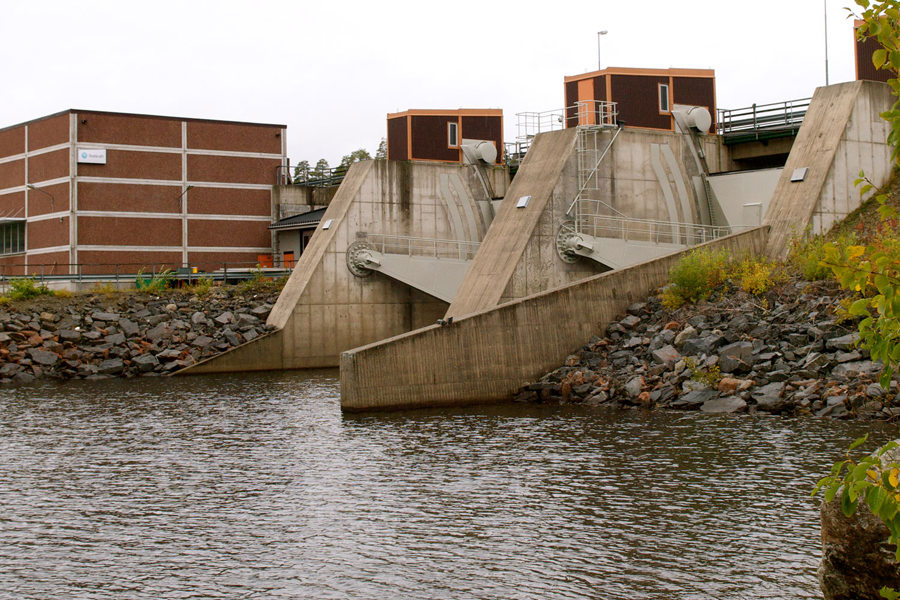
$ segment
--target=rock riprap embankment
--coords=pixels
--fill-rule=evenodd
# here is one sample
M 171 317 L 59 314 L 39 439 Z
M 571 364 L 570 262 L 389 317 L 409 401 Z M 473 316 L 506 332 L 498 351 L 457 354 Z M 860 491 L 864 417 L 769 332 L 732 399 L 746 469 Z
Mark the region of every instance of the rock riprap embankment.
M 605 337 L 595 336 L 560 367 L 519 391 L 519 401 L 580 403 L 590 405 L 698 410 L 709 413 L 759 412 L 791 415 L 804 414 L 836 418 L 890 419 L 900 416 L 896 379 L 887 393 L 877 382 L 882 364 L 871 361 L 866 351 L 857 347 L 856 321 L 842 321 L 839 303 L 847 295 L 832 283 L 791 281 L 762 299 L 739 292 L 724 295 L 715 301 L 674 310 L 663 309 L 657 296 L 630 306 L 624 316 L 607 327 Z
M 92 379 L 167 374 L 252 340 L 270 330 L 265 322 L 279 292 L 247 293 L 225 288 L 214 288 L 202 297 L 189 293 L 170 292 L 160 295 L 145 293 L 90 294 L 62 298 L 43 296 L 27 302 L 11 303 L 0 307 L 0 383 L 25 383 L 40 377 Z

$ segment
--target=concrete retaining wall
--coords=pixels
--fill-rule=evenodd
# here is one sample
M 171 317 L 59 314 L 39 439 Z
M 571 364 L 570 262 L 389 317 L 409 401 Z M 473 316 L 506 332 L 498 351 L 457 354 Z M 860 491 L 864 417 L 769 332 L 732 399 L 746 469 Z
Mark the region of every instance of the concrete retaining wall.
M 340 186 L 318 187 L 299 185 L 277 185 L 272 187 L 272 205 L 276 208 L 283 205 L 288 206 L 327 206 L 337 192 Z M 275 217 L 278 218 L 277 212 Z
M 667 282 L 669 271 L 684 251 L 657 260 L 591 277 L 570 285 L 531 296 L 456 320 L 449 326 L 431 326 L 371 345 L 344 352 L 341 357 L 341 404 L 344 411 L 382 410 L 506 401 L 524 384 L 558 366 L 593 335 L 601 331 L 631 303 L 641 300 Z M 768 229 L 762 227 L 707 243 L 707 247 L 727 250 L 736 255 L 761 253 L 765 247 Z

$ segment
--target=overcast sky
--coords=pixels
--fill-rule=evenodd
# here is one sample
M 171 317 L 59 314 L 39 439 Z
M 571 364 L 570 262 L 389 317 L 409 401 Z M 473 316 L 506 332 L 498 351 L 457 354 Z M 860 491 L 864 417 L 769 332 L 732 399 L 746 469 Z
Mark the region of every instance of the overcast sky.
M 0 30 L 2 84 L 0 96 L 0 127 L 72 108 L 287 124 L 290 161 L 326 159 L 334 166 L 348 152 L 363 147 L 373 153 L 386 130 L 386 113 L 415 108 L 503 108 L 506 140 L 516 138 L 516 112 L 548 110 L 563 107 L 563 77 L 597 69 L 599 30 L 607 30 L 600 51 L 603 67 L 715 68 L 718 107 L 729 108 L 808 97 L 825 81 L 824 0 L 682 0 L 611 1 L 593 0 L 406 2 L 232 0 L 171 2 L 9 0 L 4 2 Z M 827 0 L 830 82 L 854 79 L 852 21 L 845 17 L 852 0 Z

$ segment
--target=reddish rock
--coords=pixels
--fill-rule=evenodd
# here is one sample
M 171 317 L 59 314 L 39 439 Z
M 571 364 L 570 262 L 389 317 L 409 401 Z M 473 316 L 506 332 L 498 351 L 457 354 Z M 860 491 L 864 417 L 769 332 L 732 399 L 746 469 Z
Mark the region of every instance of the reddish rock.
M 739 385 L 741 380 L 735 378 L 727 377 L 723 377 L 719 382 L 717 388 L 719 392 L 724 393 L 732 393 L 736 391 Z

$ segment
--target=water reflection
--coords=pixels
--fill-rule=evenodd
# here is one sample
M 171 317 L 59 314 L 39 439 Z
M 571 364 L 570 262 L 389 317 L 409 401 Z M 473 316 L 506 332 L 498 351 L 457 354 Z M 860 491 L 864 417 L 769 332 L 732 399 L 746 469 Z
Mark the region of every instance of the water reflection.
M 814 575 L 819 553 L 817 512 L 809 494 L 811 483 L 867 425 L 829 422 L 513 406 L 341 417 L 335 371 L 34 386 L 0 391 L 0 598 L 241 598 L 246 597 L 375 598 L 811 598 L 819 596 Z

